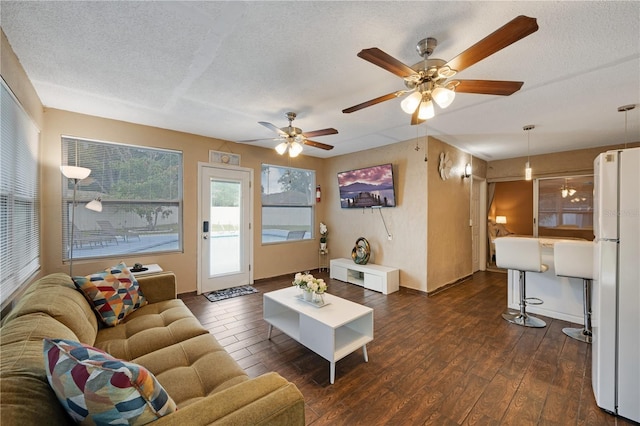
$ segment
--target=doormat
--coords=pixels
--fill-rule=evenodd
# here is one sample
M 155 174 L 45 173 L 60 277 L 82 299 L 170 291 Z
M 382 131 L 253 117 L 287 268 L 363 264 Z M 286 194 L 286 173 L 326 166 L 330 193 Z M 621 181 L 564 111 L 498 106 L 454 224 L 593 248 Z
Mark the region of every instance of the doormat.
M 203 295 L 210 301 L 214 302 L 227 299 L 260 292 L 252 286 L 246 285 L 244 286 L 234 287 L 226 289 L 211 292 Z

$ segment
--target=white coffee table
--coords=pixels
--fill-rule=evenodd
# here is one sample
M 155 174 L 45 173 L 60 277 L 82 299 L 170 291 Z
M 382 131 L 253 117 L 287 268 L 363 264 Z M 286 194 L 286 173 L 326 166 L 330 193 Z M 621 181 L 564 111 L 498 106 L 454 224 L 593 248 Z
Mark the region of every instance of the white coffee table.
M 369 362 L 365 345 L 373 339 L 373 309 L 329 294 L 324 295 L 326 305 L 322 307 L 316 307 L 296 297 L 299 293 L 298 288 L 291 287 L 266 293 L 263 296 L 263 317 L 269 323 L 268 338 L 271 338 L 272 327 L 276 327 L 289 336 L 324 358 L 330 362 L 330 384 L 335 382 L 335 363 L 356 350 L 362 347 L 365 362 Z

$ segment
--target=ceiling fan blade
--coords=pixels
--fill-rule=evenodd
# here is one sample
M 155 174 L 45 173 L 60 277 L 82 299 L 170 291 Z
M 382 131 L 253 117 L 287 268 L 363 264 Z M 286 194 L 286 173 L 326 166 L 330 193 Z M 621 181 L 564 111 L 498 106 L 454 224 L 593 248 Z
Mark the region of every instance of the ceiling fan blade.
M 282 136 L 288 136 L 288 134 L 273 124 L 268 122 L 257 122 L 260 124 L 268 128 Z
M 326 150 L 330 150 L 334 148 L 332 145 L 324 144 L 319 142 L 313 141 L 306 139 L 303 143 L 306 145 L 313 146 L 313 147 L 322 149 Z
M 446 65 L 459 72 L 471 66 L 485 58 L 519 40 L 529 35 L 538 30 L 536 19 L 520 15 L 474 45 L 469 48 L 447 63 Z
M 403 78 L 416 74 L 415 70 L 379 49 L 374 47 L 375 48 L 364 49 L 359 52 L 357 56 Z
M 307 132 L 303 132 L 302 135 L 305 137 L 314 137 L 328 135 L 334 134 L 338 134 L 337 130 L 333 128 L 326 128 L 328 129 L 324 129 Z
M 261 139 L 242 140 L 236 142 L 241 143 L 250 143 L 264 141 L 271 141 L 282 140 L 279 138 L 259 138 Z
M 508 96 L 518 91 L 522 86 L 524 82 L 512 81 L 480 80 L 456 80 L 460 82 L 455 88 L 455 92 L 465 93 L 484 94 Z
M 341 111 L 344 113 L 351 113 L 377 104 L 400 96 L 406 93 L 406 91 L 396 91 L 362 103 L 348 108 Z

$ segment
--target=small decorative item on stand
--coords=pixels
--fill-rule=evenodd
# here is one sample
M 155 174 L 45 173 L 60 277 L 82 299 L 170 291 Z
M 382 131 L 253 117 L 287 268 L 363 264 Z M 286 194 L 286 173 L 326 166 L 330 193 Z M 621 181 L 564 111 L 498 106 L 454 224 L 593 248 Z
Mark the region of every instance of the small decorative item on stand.
M 324 280 L 320 278 L 318 279 L 307 273 L 297 273 L 292 284 L 300 289 L 302 293 L 300 296 L 304 301 L 312 303 L 318 306 L 322 306 L 325 304 L 323 295 L 327 288 L 327 285 Z
M 320 222 L 320 236 L 321 234 L 320 241 L 320 249 L 322 250 L 326 250 L 327 246 L 327 241 L 328 229 L 326 225 L 322 222 Z
M 354 247 L 352 250 L 352 258 L 355 263 L 364 265 L 367 264 L 370 258 L 371 251 L 369 243 L 364 237 L 358 238 Z

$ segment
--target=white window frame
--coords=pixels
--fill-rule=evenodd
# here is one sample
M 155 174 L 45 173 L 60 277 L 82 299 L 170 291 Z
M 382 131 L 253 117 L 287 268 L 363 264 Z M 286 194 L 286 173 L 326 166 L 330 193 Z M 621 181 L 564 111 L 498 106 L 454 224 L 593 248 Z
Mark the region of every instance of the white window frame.
M 315 170 L 290 167 L 263 163 L 261 167 L 261 241 L 262 245 L 293 243 L 314 239 L 315 210 L 316 204 L 315 198 L 316 176 Z M 287 192 L 278 192 L 279 187 L 275 189 L 271 186 L 276 185 L 275 179 L 269 177 L 270 173 L 265 172 L 265 168 L 269 169 L 273 168 L 283 172 L 297 172 L 308 173 L 312 176 L 306 189 L 292 194 L 291 201 L 287 202 L 287 197 L 278 197 Z M 307 212 L 308 222 L 305 221 L 305 217 L 297 218 L 295 223 L 283 224 L 277 229 L 264 227 L 272 224 L 268 218 L 270 209 L 286 209 L 279 212 L 282 217 L 285 210 L 303 209 Z M 304 231 L 303 236 L 294 234 Z M 268 195 L 277 197 L 277 201 Z

